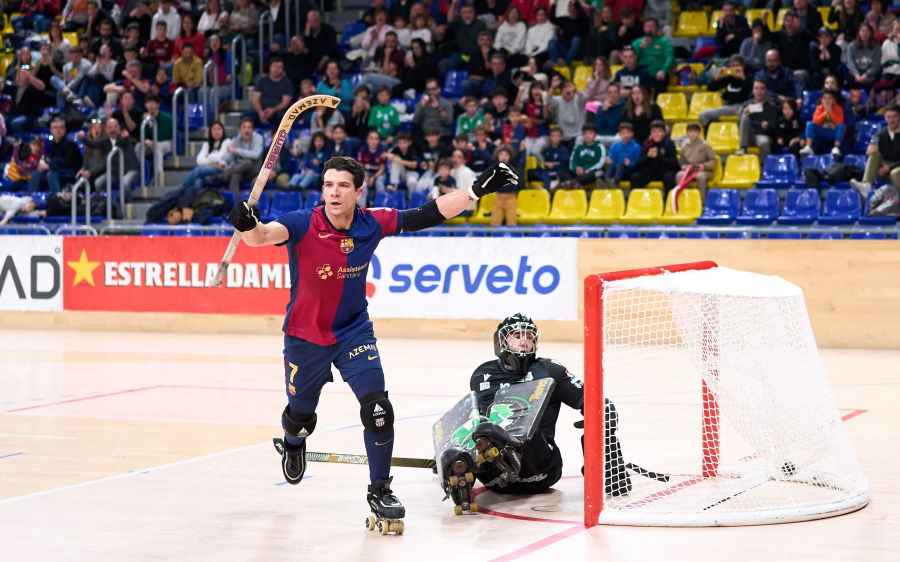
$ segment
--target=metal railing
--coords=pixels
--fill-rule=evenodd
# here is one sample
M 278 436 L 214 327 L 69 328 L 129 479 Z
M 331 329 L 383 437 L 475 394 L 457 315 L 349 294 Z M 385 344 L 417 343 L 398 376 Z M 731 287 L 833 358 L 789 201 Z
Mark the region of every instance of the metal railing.
M 120 147 L 115 146 L 108 155 L 106 161 L 106 172 L 107 200 L 106 204 L 107 210 L 107 219 L 111 224 L 113 220 L 112 207 L 112 198 L 113 190 L 112 173 L 113 169 L 112 165 L 114 155 L 118 154 L 118 162 L 119 204 L 121 209 L 122 217 L 125 217 L 125 199 L 124 168 L 124 152 Z
M 59 235 L 61 231 L 66 231 L 77 232 L 84 231 L 88 235 L 98 236 L 98 233 L 96 229 L 89 225 L 77 225 L 64 224 L 57 226 L 53 233 Z
M 80 187 L 84 188 L 85 198 L 85 224 L 89 225 L 91 222 L 91 210 L 90 206 L 91 188 L 90 184 L 86 179 L 82 177 L 72 186 L 71 227 L 77 227 L 77 196 L 79 188 Z
M 141 188 L 146 187 L 146 147 L 146 134 L 145 130 L 148 123 L 152 125 L 153 135 L 153 148 L 152 169 L 154 181 L 154 187 L 159 187 L 159 176 L 157 163 L 158 153 L 158 134 L 157 125 L 155 117 L 148 116 L 143 119 L 141 124 L 140 135 L 140 142 L 141 144 L 139 153 L 141 158 L 140 167 L 140 184 Z M 173 130 L 175 129 L 173 123 Z
M 18 234 L 28 234 L 19 231 L 39 231 L 51 236 L 52 233 L 48 226 L 41 224 L 30 224 L 8 223 L 0 227 L 0 231 L 9 230 L 16 230 Z
M 203 107 L 203 126 L 207 127 L 218 120 L 219 114 L 218 105 L 219 107 L 219 95 L 218 69 L 216 61 L 210 60 L 205 63 L 203 73 L 201 92 L 205 92 L 205 99 L 201 100 Z M 208 75 L 211 73 L 213 77 L 212 82 L 212 89 L 209 88 Z M 188 155 L 188 150 L 186 145 L 185 150 L 185 155 Z M 210 113 L 213 113 L 214 118 L 210 120 Z M 210 101 L 214 96 L 215 102 Z
M 231 45 L 232 59 L 232 79 L 231 91 L 233 100 L 246 99 L 246 52 L 246 42 L 242 35 L 238 35 L 233 38 Z M 241 73 L 240 74 L 241 78 L 239 82 L 237 69 L 238 67 L 237 45 L 240 44 L 240 53 L 241 57 L 240 66 Z M 237 87 L 240 83 L 241 90 L 241 94 L 239 97 Z
M 290 30 L 291 26 L 290 15 L 291 10 L 290 7 L 290 0 L 282 0 L 280 9 L 284 11 L 285 33 L 286 40 L 289 46 L 291 35 Z M 274 34 L 270 38 L 274 44 Z
M 213 226 L 195 225 L 170 225 L 164 224 L 108 225 L 101 228 L 100 235 L 114 234 L 140 234 L 146 231 L 155 231 L 164 232 L 172 234 L 176 232 L 201 232 L 208 233 L 215 232 L 222 236 L 231 236 L 234 232 L 234 227 L 230 224 L 224 223 L 222 224 Z
M 264 45 L 264 23 L 268 22 L 269 34 L 270 39 L 273 39 L 274 24 L 270 12 L 267 10 L 260 14 L 258 22 L 258 29 L 259 41 L 258 45 L 259 55 L 259 72 L 264 73 L 265 54 Z
M 561 233 L 566 236 L 579 236 L 592 233 L 596 237 L 608 237 L 611 232 L 618 233 L 623 232 L 636 233 L 642 235 L 663 233 L 681 236 L 688 233 L 704 233 L 724 235 L 730 233 L 757 233 L 761 235 L 798 233 L 805 237 L 811 234 L 830 234 L 837 233 L 844 235 L 862 232 L 877 232 L 886 234 L 890 237 L 895 234 L 900 235 L 900 226 L 891 227 L 863 226 L 780 226 L 776 225 L 766 226 L 749 225 L 745 226 L 641 226 L 621 225 L 587 226 L 534 226 L 496 227 L 469 225 L 459 225 L 428 229 L 415 234 L 423 236 L 432 236 L 437 232 L 463 236 L 470 235 L 489 235 L 494 236 L 512 233 L 522 233 L 530 236 Z
M 172 135 L 172 149 L 173 155 L 177 157 L 179 154 L 177 142 L 178 126 L 177 116 L 178 112 L 178 100 L 179 96 L 183 96 L 184 142 L 184 154 L 187 155 L 187 151 L 189 139 L 189 101 L 187 88 L 182 87 L 178 87 L 175 91 L 172 98 L 172 116 L 173 120 Z

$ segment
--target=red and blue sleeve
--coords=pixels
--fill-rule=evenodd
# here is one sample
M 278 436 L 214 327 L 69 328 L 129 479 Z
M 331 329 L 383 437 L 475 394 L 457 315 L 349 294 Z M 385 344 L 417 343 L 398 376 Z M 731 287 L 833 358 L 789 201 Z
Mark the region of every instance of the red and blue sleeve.
M 373 216 L 381 227 L 382 231 L 381 239 L 394 235 L 400 234 L 402 230 L 402 218 L 396 209 L 390 208 L 381 208 L 370 210 Z
M 279 245 L 287 245 L 291 247 L 296 246 L 303 238 L 310 227 L 310 213 L 303 211 L 296 211 L 281 215 L 274 221 L 283 225 L 287 228 L 289 235 L 288 240 Z

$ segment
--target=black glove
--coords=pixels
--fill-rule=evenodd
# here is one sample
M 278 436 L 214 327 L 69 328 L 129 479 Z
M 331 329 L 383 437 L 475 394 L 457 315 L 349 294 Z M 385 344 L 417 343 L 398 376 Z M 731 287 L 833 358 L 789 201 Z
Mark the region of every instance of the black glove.
M 497 192 L 501 188 L 507 185 L 518 184 L 519 178 L 512 167 L 505 163 L 497 162 L 486 169 L 477 179 L 469 189 L 470 197 L 476 200 L 488 194 Z
M 259 224 L 261 215 L 258 207 L 249 207 L 247 200 L 242 200 L 233 208 L 228 217 L 230 222 L 238 231 L 243 232 L 253 230 Z

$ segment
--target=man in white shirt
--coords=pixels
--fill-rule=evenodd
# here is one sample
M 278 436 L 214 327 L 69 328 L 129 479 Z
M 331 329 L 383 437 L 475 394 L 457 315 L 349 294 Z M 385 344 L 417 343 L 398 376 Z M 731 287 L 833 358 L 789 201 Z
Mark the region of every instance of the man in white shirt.
M 159 4 L 159 11 L 152 17 L 152 29 L 155 29 L 158 22 L 163 21 L 167 24 L 167 30 L 166 34 L 169 39 L 174 41 L 179 37 L 181 30 L 181 17 L 173 7 L 172 0 L 161 0 Z

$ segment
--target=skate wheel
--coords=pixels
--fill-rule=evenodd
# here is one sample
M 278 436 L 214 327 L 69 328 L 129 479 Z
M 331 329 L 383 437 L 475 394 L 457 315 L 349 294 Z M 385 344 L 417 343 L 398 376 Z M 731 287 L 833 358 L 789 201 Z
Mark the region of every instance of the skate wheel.
M 463 510 L 461 505 L 455 505 L 454 508 L 454 512 L 457 516 L 462 514 L 462 512 Z
M 405 525 L 404 525 L 403 521 L 397 521 L 390 524 L 390 532 L 396 533 L 398 535 L 402 535 L 405 529 Z
M 474 477 L 473 473 L 470 472 L 465 474 L 465 482 L 467 483 L 471 483 L 474 481 Z
M 476 462 L 479 464 L 486 462 L 486 461 L 485 457 L 481 454 L 479 453 L 476 458 Z
M 470 503 L 470 507 L 469 509 L 470 513 L 477 513 L 478 511 L 478 504 L 476 503 Z
M 455 487 L 459 484 L 459 480 L 457 476 L 450 476 L 449 478 L 449 482 L 450 486 Z
M 370 531 L 374 530 L 376 526 L 376 518 L 373 516 L 368 516 L 366 519 L 366 528 L 369 532 Z
M 488 455 L 489 458 L 493 458 L 499 456 L 499 452 L 498 448 L 494 447 L 489 450 Z
M 379 521 L 376 524 L 376 529 L 379 534 L 384 535 L 388 534 L 389 532 L 389 525 L 387 522 Z

